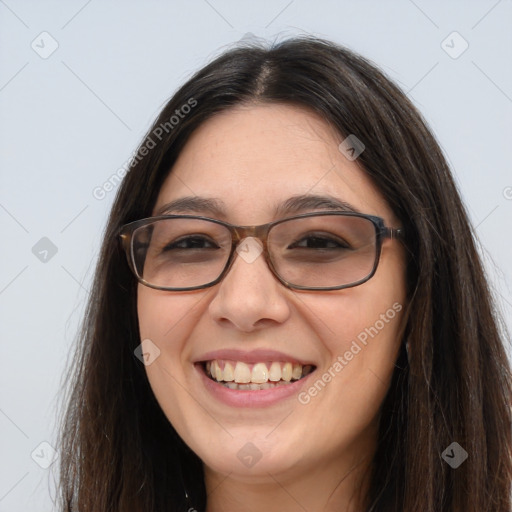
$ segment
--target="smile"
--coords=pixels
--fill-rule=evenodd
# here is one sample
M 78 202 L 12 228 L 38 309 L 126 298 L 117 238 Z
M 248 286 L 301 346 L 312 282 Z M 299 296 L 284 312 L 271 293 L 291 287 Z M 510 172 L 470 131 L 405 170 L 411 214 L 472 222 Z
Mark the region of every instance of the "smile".
M 290 385 L 291 383 L 299 380 L 310 374 L 316 368 L 312 365 L 304 365 L 290 362 L 272 361 L 252 363 L 247 363 L 239 361 L 220 359 L 215 359 L 204 363 L 205 374 L 212 380 L 232 390 L 264 390 L 276 387 Z

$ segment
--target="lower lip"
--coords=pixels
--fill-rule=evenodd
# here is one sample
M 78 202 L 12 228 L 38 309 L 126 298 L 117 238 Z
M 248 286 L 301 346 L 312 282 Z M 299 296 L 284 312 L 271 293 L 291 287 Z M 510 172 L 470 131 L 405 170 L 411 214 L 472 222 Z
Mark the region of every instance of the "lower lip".
M 314 371 L 301 379 L 290 384 L 279 386 L 273 388 L 261 390 L 234 390 L 226 387 L 207 377 L 202 364 L 195 364 L 196 369 L 199 373 L 203 383 L 207 390 L 219 401 L 227 405 L 235 407 L 262 407 L 269 406 L 293 396 L 297 396 L 311 375 L 313 375 Z

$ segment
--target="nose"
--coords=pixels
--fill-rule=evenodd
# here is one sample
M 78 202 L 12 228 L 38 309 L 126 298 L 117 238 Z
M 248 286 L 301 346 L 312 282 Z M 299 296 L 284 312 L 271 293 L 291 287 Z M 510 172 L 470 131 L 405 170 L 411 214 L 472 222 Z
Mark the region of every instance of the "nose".
M 217 293 L 209 305 L 209 311 L 215 321 L 225 325 L 229 325 L 243 332 L 250 332 L 266 326 L 284 323 L 290 315 L 290 308 L 287 299 L 287 290 L 271 272 L 263 255 L 261 241 L 250 237 L 241 241 L 237 247 L 233 262 L 227 273 L 219 284 Z

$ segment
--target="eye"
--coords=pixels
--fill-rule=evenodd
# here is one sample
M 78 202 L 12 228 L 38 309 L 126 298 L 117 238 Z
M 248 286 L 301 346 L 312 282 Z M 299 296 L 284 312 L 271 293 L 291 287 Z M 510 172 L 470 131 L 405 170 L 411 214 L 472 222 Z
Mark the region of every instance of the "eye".
M 313 249 L 325 249 L 329 250 L 338 249 L 350 249 L 350 246 L 343 240 L 337 237 L 312 234 L 313 235 L 306 236 L 297 241 L 293 242 L 288 248 Z
M 174 250 L 215 249 L 218 249 L 219 247 L 215 242 L 203 236 L 197 235 L 192 235 L 190 236 L 183 237 L 177 240 L 173 240 L 163 247 L 162 252 Z

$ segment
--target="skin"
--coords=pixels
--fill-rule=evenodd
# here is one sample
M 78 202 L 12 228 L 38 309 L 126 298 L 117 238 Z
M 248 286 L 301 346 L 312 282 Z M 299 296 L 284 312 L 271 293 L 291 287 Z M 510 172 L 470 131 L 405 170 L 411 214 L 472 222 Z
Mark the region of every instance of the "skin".
M 310 511 L 359 511 L 367 481 L 365 476 L 376 446 L 379 408 L 387 392 L 400 344 L 399 326 L 405 303 L 405 260 L 402 245 L 395 240 L 385 239 L 376 275 L 360 286 L 336 291 L 302 291 L 285 288 L 272 274 L 261 256 L 250 264 L 238 256 L 225 279 L 211 288 L 185 292 L 165 292 L 138 285 L 138 310 L 141 340 L 149 338 L 160 350 L 159 358 L 145 368 L 152 388 L 166 416 L 183 439 L 204 462 L 208 512 L 305 510 Z M 316 114 L 295 106 L 255 104 L 231 109 L 205 122 L 191 137 L 160 190 L 153 214 L 168 201 L 190 195 L 222 199 L 226 204 L 226 217 L 221 219 L 237 225 L 255 225 L 274 221 L 274 205 L 298 193 L 327 194 L 348 202 L 362 212 L 383 217 L 387 226 L 399 227 L 399 223 L 377 189 L 355 161 L 349 161 L 337 148 L 343 138 Z M 219 349 L 275 349 L 316 363 L 318 377 L 328 371 L 362 331 L 371 326 L 396 303 L 404 306 L 353 358 L 305 405 L 294 396 L 269 407 L 240 409 L 215 401 L 206 391 L 192 362 L 208 351 Z M 250 468 L 242 464 L 236 454 L 249 440 L 261 453 L 261 459 Z M 196 215 L 212 216 L 197 210 Z

